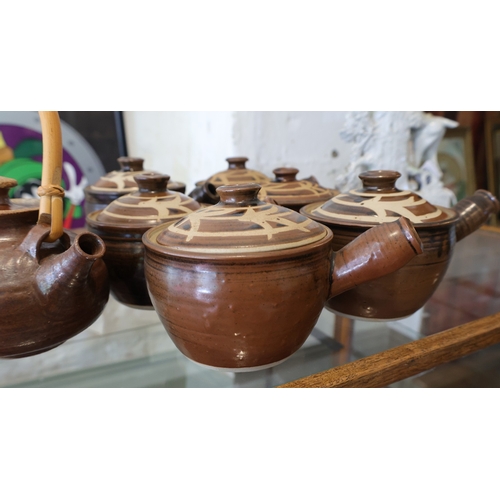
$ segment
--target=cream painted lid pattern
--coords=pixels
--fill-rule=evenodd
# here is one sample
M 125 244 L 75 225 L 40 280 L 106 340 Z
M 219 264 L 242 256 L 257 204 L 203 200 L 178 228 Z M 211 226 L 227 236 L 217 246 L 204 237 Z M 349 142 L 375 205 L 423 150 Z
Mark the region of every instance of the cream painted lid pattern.
M 287 208 L 261 201 L 257 197 L 260 187 L 257 183 L 233 186 L 224 186 L 217 189 L 221 201 L 216 205 L 201 209 L 166 227 L 160 226 L 146 234 L 152 242 L 164 247 L 166 252 L 173 249 L 176 253 L 187 254 L 230 255 L 251 254 L 296 248 L 312 244 L 321 240 L 331 234 L 327 228 Z
M 126 157 L 121 157 L 117 160 L 120 165 L 120 170 L 110 172 L 101 178 L 89 188 L 92 191 L 107 193 L 115 192 L 126 193 L 137 190 L 137 185 L 134 179 L 135 175 L 143 170 L 143 165 L 144 161 L 142 158 Z
M 318 185 L 309 181 L 296 179 L 299 170 L 295 168 L 282 167 L 274 170 L 275 180 L 262 186 L 262 188 L 259 193 L 259 199 L 264 200 L 271 200 L 280 205 L 305 205 L 316 202 L 330 200 L 336 193 L 336 191 Z
M 110 172 L 101 178 L 94 184 L 86 189 L 90 192 L 99 193 L 104 195 L 121 194 L 126 194 L 137 190 L 138 186 L 135 180 L 135 176 L 139 173 L 144 171 L 143 166 L 145 159 L 133 157 L 121 157 L 117 160 L 120 165 L 120 170 Z M 168 184 L 168 189 L 178 191 L 185 189 L 185 184 L 170 180 Z
M 151 172 L 135 173 L 136 188 L 134 192 L 125 195 L 112 202 L 103 210 L 95 212 L 88 217 L 89 223 L 97 222 L 100 226 L 135 227 L 152 227 L 162 223 L 179 219 L 200 208 L 199 203 L 184 194 L 166 189 L 170 176 Z
M 337 195 L 325 203 L 321 204 L 316 203 L 303 208 L 300 213 L 322 222 L 348 226 L 371 226 L 397 220 L 400 216 L 404 216 L 417 226 L 441 224 L 455 220 L 457 216 L 453 210 L 431 204 L 412 191 L 401 191 L 394 186 L 401 173 L 394 171 L 380 171 L 368 171 L 359 175 L 363 183 L 363 189 Z
M 245 157 L 233 157 L 225 159 L 229 165 L 227 170 L 215 174 L 208 179 L 209 183 L 213 184 L 216 188 L 220 186 L 227 185 L 253 183 L 263 184 L 270 182 L 270 178 L 258 171 L 249 169 L 246 168 L 246 163 L 249 159 Z

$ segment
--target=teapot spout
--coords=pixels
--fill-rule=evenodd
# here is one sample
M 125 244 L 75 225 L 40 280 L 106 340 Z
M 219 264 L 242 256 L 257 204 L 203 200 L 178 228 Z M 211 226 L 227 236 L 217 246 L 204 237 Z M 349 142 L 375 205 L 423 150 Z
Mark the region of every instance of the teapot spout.
M 59 340 L 63 341 L 79 333 L 93 324 L 101 314 L 109 298 L 109 280 L 106 266 L 102 258 L 105 252 L 104 242 L 97 236 L 91 233 L 86 232 L 77 235 L 69 248 L 62 253 L 42 259 L 36 276 L 39 299 L 43 309 L 44 320 L 55 345 Z
M 491 215 L 496 214 L 500 211 L 500 204 L 497 198 L 487 190 L 477 190 L 473 195 L 458 202 L 453 208 L 457 212 L 459 219 L 456 225 L 456 240 L 457 242 L 464 238 L 478 229 L 488 220 Z
M 53 255 L 50 259 L 42 260 L 40 264 L 40 268 L 37 274 L 37 279 L 38 285 L 41 290 L 51 290 L 56 293 L 56 289 L 72 289 L 76 290 L 88 281 L 92 268 L 97 261 L 102 258 L 105 252 L 105 245 L 101 238 L 89 232 L 77 234 L 73 243 L 64 253 L 57 255 Z
M 196 202 L 203 203 L 213 205 L 220 201 L 219 195 L 217 194 L 215 186 L 211 183 L 207 181 L 198 181 L 196 185 L 195 189 L 189 193 L 189 197 L 193 198 Z
M 396 221 L 379 225 L 368 230 L 337 252 L 334 260 L 329 299 L 356 286 L 391 273 L 401 268 L 417 255 L 423 252 L 421 240 L 410 221 L 403 216 Z

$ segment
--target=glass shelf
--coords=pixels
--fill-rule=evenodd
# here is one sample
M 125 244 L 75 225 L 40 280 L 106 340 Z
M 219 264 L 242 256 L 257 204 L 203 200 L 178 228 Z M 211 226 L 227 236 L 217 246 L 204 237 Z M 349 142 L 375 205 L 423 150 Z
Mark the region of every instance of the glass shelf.
M 390 322 L 353 321 L 347 340 L 343 338 L 343 344 L 334 334 L 336 321 L 341 321 L 334 314 L 324 310 L 315 328 L 301 349 L 283 363 L 270 369 L 246 373 L 234 373 L 222 372 L 197 365 L 182 355 L 173 344 L 154 312 L 129 309 L 111 298 L 102 316 L 88 329 L 54 350 L 32 357 L 14 360 L 0 359 L 0 385 L 6 387 L 274 387 L 444 330 L 500 311 L 500 260 L 497 255 L 500 239 L 499 231 L 485 227 L 457 244 L 452 261 L 445 278 L 424 308 L 405 320 Z M 397 387 L 452 386 L 469 386 L 474 383 L 483 386 L 500 386 L 500 347 L 493 346 L 482 352 L 393 385 Z

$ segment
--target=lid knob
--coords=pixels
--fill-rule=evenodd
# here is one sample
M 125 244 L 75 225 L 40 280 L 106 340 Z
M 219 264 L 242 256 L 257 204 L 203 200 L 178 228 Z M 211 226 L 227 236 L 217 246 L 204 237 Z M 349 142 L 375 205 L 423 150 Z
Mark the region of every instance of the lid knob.
M 261 188 L 260 184 L 251 183 L 244 184 L 225 186 L 221 186 L 217 188 L 217 193 L 219 194 L 221 203 L 229 205 L 233 205 L 246 206 L 256 204 L 261 204 L 260 200 L 258 200 L 257 196 Z
M 153 172 L 145 172 L 134 176 L 134 179 L 138 186 L 140 192 L 166 192 L 168 183 L 170 176 Z
M 139 171 L 143 170 L 144 159 L 135 157 L 121 157 L 117 159 L 117 160 L 120 165 L 120 170 L 124 172 L 135 171 Z
M 284 167 L 280 167 L 273 170 L 273 174 L 274 173 L 276 178 L 275 181 L 278 182 L 291 182 L 296 180 L 296 175 L 298 174 L 299 170 L 295 168 Z
M 10 207 L 10 199 L 8 193 L 10 189 L 17 186 L 18 184 L 17 180 L 11 178 L 5 177 L 0 176 L 0 206 L 5 205 Z
M 398 192 L 398 190 L 395 186 L 396 181 L 401 175 L 399 172 L 386 170 L 374 170 L 372 171 L 368 171 L 361 174 L 359 176 L 363 183 L 363 187 L 365 191 L 390 192 Z
M 233 169 L 245 169 L 246 167 L 246 163 L 249 159 L 245 157 L 231 157 L 226 159 L 227 163 L 229 164 L 228 169 L 232 170 Z

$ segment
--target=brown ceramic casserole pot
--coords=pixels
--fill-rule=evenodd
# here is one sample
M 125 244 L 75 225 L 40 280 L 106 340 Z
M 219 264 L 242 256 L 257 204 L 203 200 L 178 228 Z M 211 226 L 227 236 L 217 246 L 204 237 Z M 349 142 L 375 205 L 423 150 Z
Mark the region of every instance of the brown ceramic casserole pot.
M 146 279 L 154 307 L 170 336 L 181 352 L 193 361 L 216 368 L 234 371 L 262 369 L 281 362 L 298 350 L 311 332 L 327 299 L 363 282 L 386 274 L 402 266 L 421 251 L 419 239 L 410 223 L 403 218 L 390 224 L 379 225 L 333 256 L 331 241 L 333 237 L 329 229 L 290 209 L 258 200 L 259 184 L 218 187 L 221 200 L 217 205 L 199 210 L 174 223 L 157 226 L 144 234 Z
M 219 199 L 216 189 L 221 186 L 250 183 L 265 184 L 271 181 L 269 177 L 258 171 L 246 168 L 246 163 L 249 159 L 245 157 L 231 157 L 226 159 L 228 166 L 227 170 L 214 174 L 206 181 L 201 181 L 196 184 L 196 188 L 189 195 L 201 203 L 214 204 L 218 203 Z
M 113 201 L 122 196 L 137 190 L 137 185 L 133 177 L 143 171 L 144 159 L 132 157 L 121 157 L 117 160 L 120 166 L 119 170 L 113 171 L 100 178 L 95 184 L 88 186 L 84 189 L 85 197 L 85 214 L 87 215 L 95 211 L 103 209 Z M 179 182 L 169 181 L 168 190 L 185 193 L 186 185 Z
M 275 180 L 267 184 L 263 184 L 259 194 L 259 199 L 270 201 L 298 212 L 304 206 L 316 202 L 327 201 L 339 192 L 321 186 L 316 182 L 312 182 L 309 180 L 299 180 L 295 178 L 299 172 L 297 168 L 281 167 L 274 170 Z
M 144 276 L 144 247 L 142 241 L 143 234 L 152 227 L 170 221 L 175 221 L 200 208 L 197 202 L 181 193 L 167 190 L 169 176 L 152 172 L 144 172 L 133 177 L 137 187 L 132 193 L 123 196 L 112 202 L 104 209 L 89 214 L 86 219 L 89 230 L 102 238 L 107 246 L 104 260 L 108 268 L 112 295 L 120 302 L 130 307 L 144 309 L 153 309 Z
M 368 171 L 359 176 L 363 183 L 363 188 L 338 195 L 325 203 L 316 203 L 300 209 L 302 214 L 329 227 L 334 233 L 333 250 L 338 251 L 369 229 L 405 216 L 412 222 L 422 242 L 424 252 L 395 272 L 331 298 L 326 307 L 332 312 L 354 318 L 389 321 L 404 318 L 414 313 L 422 307 L 432 295 L 443 278 L 450 262 L 455 244 L 485 223 L 491 214 L 498 212 L 500 206 L 498 201 L 489 191 L 479 190 L 472 196 L 461 201 L 451 209 L 432 205 L 415 193 L 397 189 L 394 184 L 401 174 L 393 171 Z

